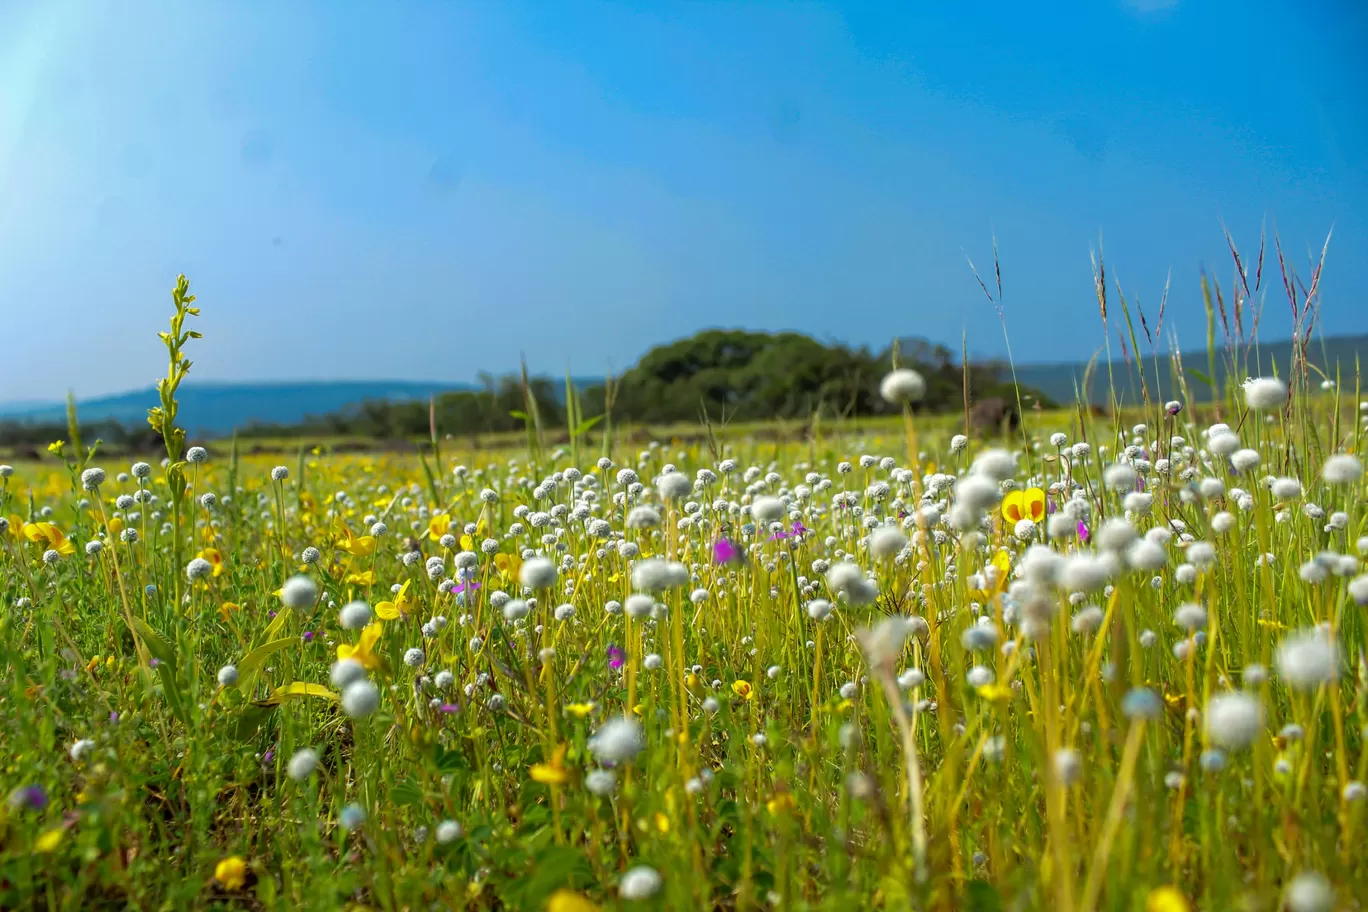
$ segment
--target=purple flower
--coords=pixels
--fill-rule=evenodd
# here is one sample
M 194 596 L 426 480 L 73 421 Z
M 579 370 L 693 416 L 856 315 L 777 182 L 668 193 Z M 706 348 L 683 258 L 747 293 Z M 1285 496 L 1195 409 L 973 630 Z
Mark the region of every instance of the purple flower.
M 9 800 L 10 805 L 14 810 L 27 809 L 35 811 L 41 811 L 47 806 L 48 800 L 46 793 L 41 785 L 30 785 L 15 789 L 11 794 Z
M 807 535 L 809 531 L 801 520 L 795 520 L 792 527 L 794 536 L 800 539 Z
M 262 764 L 270 764 L 273 760 L 275 756 L 275 752 L 274 748 L 271 748 L 262 756 Z
M 154 657 L 150 659 L 150 667 L 156 668 L 160 664 L 160 660 Z
M 1080 540 L 1084 544 L 1088 543 L 1090 536 L 1089 531 L 1085 523 L 1080 519 L 1077 524 L 1077 533 Z
M 444 703 L 439 706 L 438 711 L 445 714 L 453 714 L 459 712 L 460 708 L 459 704 L 451 703 Z
M 719 538 L 714 546 L 713 553 L 715 563 L 720 564 L 729 564 L 739 559 L 741 555 L 740 549 L 728 539 L 724 538 Z
M 119 720 L 119 713 L 116 711 L 111 711 L 109 715 L 108 721 L 112 724 L 117 724 Z
M 311 631 L 303 631 L 302 638 L 305 643 L 311 643 L 314 638 L 314 633 Z
M 610 645 L 607 652 L 608 656 L 608 662 L 610 669 L 617 670 L 621 668 L 625 662 L 625 653 L 622 649 L 615 645 Z

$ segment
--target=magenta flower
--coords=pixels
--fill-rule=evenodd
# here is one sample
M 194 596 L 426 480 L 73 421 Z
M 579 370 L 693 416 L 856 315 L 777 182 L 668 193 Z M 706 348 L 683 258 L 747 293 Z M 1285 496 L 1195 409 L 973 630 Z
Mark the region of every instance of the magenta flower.
M 714 545 L 713 552 L 714 562 L 718 564 L 730 564 L 740 559 L 741 551 L 736 545 L 726 538 L 719 538 Z
M 439 712 L 446 714 L 453 714 L 459 712 L 460 708 L 459 704 L 449 703 L 443 703 L 438 707 Z
M 608 656 L 608 662 L 610 669 L 617 670 L 621 668 L 625 662 L 625 653 L 622 649 L 615 645 L 610 645 L 607 652 Z
M 1084 544 L 1088 543 L 1090 536 L 1089 531 L 1085 523 L 1080 519 L 1077 524 L 1077 533 L 1080 540 Z

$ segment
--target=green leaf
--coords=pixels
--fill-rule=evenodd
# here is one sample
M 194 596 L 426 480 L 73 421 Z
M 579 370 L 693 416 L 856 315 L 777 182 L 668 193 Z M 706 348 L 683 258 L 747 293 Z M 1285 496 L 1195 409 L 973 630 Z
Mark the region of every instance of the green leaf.
M 603 420 L 604 415 L 599 415 L 585 420 L 579 423 L 574 429 L 574 436 L 581 436 L 591 429 Z
M 275 710 L 276 705 L 263 705 L 256 703 L 251 703 L 243 708 L 237 719 L 233 736 L 240 741 L 247 741 L 254 737 L 259 729 L 270 717 Z
M 282 650 L 301 643 L 301 639 L 297 637 L 287 637 L 269 642 L 251 651 L 238 663 L 239 681 L 238 687 L 245 693 L 250 693 L 255 682 L 255 678 L 267 659 L 272 655 Z
M 967 912 L 1001 912 L 1002 904 L 1000 894 L 990 883 L 980 880 L 975 880 L 967 883 L 964 896 L 965 904 L 962 908 Z
M 425 796 L 419 785 L 413 779 L 405 779 L 394 786 L 389 792 L 389 796 L 396 804 L 417 806 L 423 803 Z
M 528 416 L 526 412 L 519 410 L 510 410 L 509 415 L 513 418 L 525 421 L 528 420 Z
M 298 697 L 309 696 L 325 699 L 335 702 L 341 699 L 339 695 L 324 685 L 304 682 L 295 682 L 277 688 L 264 701 L 258 701 L 258 705 L 278 705 Z
M 1214 387 L 1214 384 L 1208 375 L 1194 368 L 1189 368 L 1188 372 L 1198 380 L 1209 387 Z
M 175 717 L 185 724 L 190 724 L 185 700 L 180 691 L 179 685 L 176 679 L 174 664 L 167 662 L 163 662 L 156 667 L 168 705 Z
M 149 653 L 160 662 L 174 668 L 177 660 L 174 646 L 163 636 L 137 617 L 131 619 L 131 624 L 134 632 L 144 643 Z
M 446 750 L 438 746 L 435 761 L 438 772 L 443 775 L 452 774 L 467 767 L 466 758 L 457 750 Z

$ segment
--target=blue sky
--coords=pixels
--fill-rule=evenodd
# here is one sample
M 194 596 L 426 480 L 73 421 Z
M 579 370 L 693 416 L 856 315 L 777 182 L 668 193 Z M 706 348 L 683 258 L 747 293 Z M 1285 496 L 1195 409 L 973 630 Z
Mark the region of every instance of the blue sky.
M 964 261 L 990 266 L 992 235 L 1000 241 L 1012 351 L 1020 361 L 1086 358 L 1102 343 L 1088 256 L 1101 237 L 1112 272 L 1152 315 L 1170 269 L 1174 280 L 1166 321 L 1187 347 L 1201 347 L 1205 331 L 1197 282 L 1202 263 L 1229 280 L 1222 222 L 1251 254 L 1265 220 L 1300 265 L 1333 227 L 1321 322 L 1325 332 L 1368 331 L 1368 310 L 1354 298 L 1368 283 L 1368 17 L 1361 4 L 1315 0 L 1295 5 L 1254 0 L 1089 0 L 1072 3 L 886 4 L 288 3 L 11 2 L 0 6 L 0 401 L 98 394 L 146 385 L 163 368 L 154 332 L 164 327 L 175 273 L 188 273 L 204 307 L 193 375 L 204 379 L 395 378 L 461 380 L 514 369 L 521 351 L 537 371 L 591 374 L 627 367 L 649 346 L 710 326 L 802 330 L 820 338 L 882 346 L 894 335 L 919 335 L 984 354 L 1002 351 L 1002 331 Z M 1287 337 L 1288 305 L 1272 283 L 1262 326 L 1265 339 Z

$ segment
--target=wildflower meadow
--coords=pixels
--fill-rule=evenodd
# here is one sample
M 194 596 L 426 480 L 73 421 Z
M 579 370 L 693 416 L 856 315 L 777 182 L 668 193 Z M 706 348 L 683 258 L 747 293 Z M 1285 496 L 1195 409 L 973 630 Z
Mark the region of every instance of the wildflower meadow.
M 1145 397 L 1103 409 L 1020 410 L 1020 424 L 972 428 L 965 414 L 922 414 L 923 376 L 892 358 L 877 391 L 902 414 L 863 423 L 813 422 L 800 440 L 702 423 L 696 433 L 641 442 L 577 416 L 559 444 L 527 403 L 524 435 L 478 451 L 433 432 L 410 453 L 338 454 L 310 445 L 284 456 L 243 454 L 233 440 L 190 441 L 176 396 L 195 348 L 197 305 L 184 278 L 176 284 L 160 406 L 148 416 L 166 451 L 116 463 L 72 427 L 44 459 L 0 466 L 0 731 L 6 801 L 0 812 L 0 908 L 519 909 L 582 912 L 595 909 L 1258 910 L 1357 909 L 1367 895 L 1368 662 L 1364 661 L 1368 539 L 1358 378 L 1320 374 L 1308 356 L 1313 315 L 1290 283 L 1302 355 L 1274 369 L 1251 337 L 1210 335 L 1209 350 L 1241 383 L 1194 376 L 1160 350 L 1161 333 L 1095 364 L 1094 382 L 1136 373 Z M 1103 330 L 1115 335 L 1118 308 L 1101 281 Z M 1161 374 L 1178 393 L 1160 401 Z

